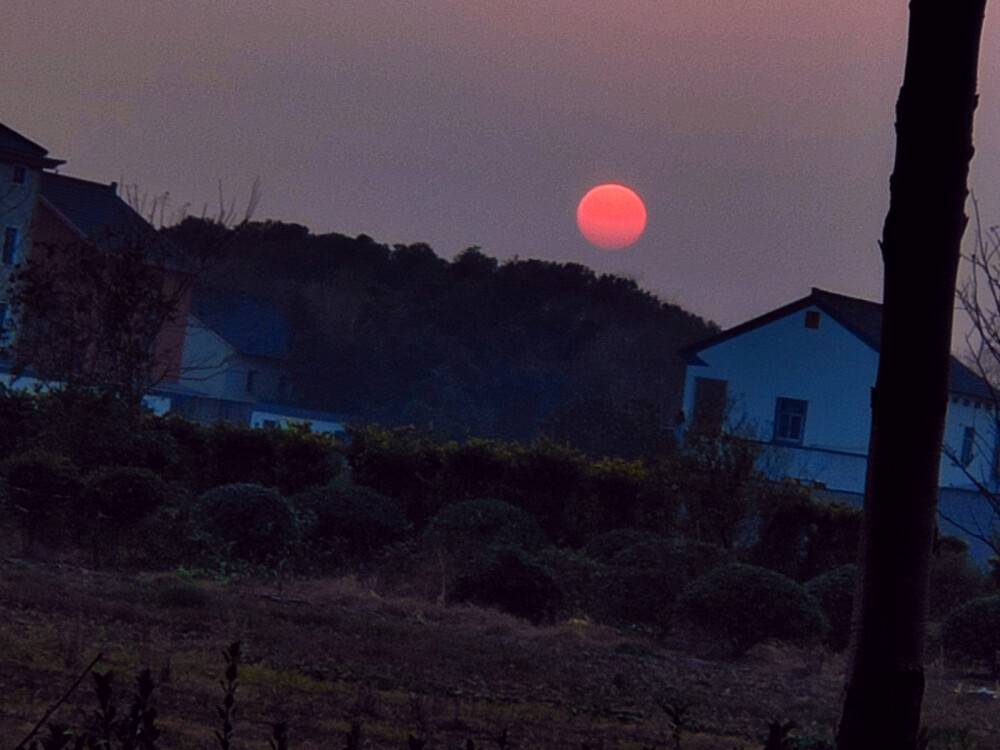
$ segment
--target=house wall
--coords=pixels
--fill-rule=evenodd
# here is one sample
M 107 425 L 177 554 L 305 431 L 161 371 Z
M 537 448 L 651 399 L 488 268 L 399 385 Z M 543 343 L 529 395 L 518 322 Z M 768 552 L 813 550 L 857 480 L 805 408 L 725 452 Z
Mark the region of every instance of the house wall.
M 205 326 L 195 316 L 189 316 L 185 333 L 181 371 L 179 375 L 179 381 L 186 389 L 210 398 L 244 400 L 246 395 L 245 388 L 240 388 L 236 381 L 240 378 L 232 369 L 236 363 L 237 355 L 231 346 L 215 332 Z M 245 384 L 245 371 L 242 377 Z
M 5 227 L 12 227 L 18 230 L 18 245 L 14 261 L 15 265 L 25 257 L 30 249 L 32 240 L 31 233 L 32 220 L 37 199 L 40 177 L 40 173 L 37 169 L 25 168 L 25 179 L 23 184 L 13 183 L 14 175 L 16 164 L 0 163 L 0 243 L 2 243 Z M 8 269 L 3 269 L 0 273 L 5 281 Z
M 192 315 L 188 317 L 180 376 L 177 382 L 187 389 L 208 397 L 249 402 L 261 401 L 270 402 L 280 401 L 288 397 L 285 373 L 282 367 L 265 358 L 244 356 L 239 353 L 221 336 Z
M 693 413 L 696 378 L 703 377 L 728 380 L 729 428 L 743 431 L 769 445 L 761 465 L 773 477 L 791 477 L 824 485 L 832 490 L 863 493 L 871 422 L 870 395 L 877 375 L 878 353 L 816 306 L 803 309 L 697 352 L 706 365 L 688 365 L 683 409 L 688 418 Z M 990 413 L 970 399 L 949 402 L 945 442 L 960 455 L 965 427 L 975 427 L 978 437 L 975 457 L 968 470 L 986 478 L 991 477 L 995 434 Z M 801 445 L 782 445 L 774 440 L 775 405 L 779 397 L 805 400 L 808 404 Z M 941 459 L 941 484 L 945 487 L 967 488 L 973 486 L 965 471 L 948 458 Z M 806 311 L 820 313 L 819 328 L 806 328 Z

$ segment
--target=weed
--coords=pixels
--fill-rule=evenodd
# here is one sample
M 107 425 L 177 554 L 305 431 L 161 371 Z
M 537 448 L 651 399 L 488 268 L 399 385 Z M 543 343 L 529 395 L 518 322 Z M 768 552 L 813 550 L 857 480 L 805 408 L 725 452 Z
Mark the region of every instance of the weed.
M 235 703 L 235 695 L 237 687 L 238 668 L 241 651 L 241 643 L 236 641 L 221 652 L 226 663 L 225 680 L 220 683 L 224 690 L 223 705 L 215 707 L 222 722 L 221 730 L 216 730 L 215 734 L 221 750 L 230 750 L 234 731 L 233 722 L 236 714 Z

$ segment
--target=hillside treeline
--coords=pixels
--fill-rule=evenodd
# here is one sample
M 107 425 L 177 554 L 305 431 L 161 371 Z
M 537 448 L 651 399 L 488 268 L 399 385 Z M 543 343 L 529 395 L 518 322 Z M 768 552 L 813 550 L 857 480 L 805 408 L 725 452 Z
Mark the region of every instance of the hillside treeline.
M 366 422 L 418 426 L 444 438 L 481 437 L 527 441 L 543 433 L 589 452 L 634 457 L 662 449 L 681 402 L 684 368 L 677 349 L 714 331 L 713 326 L 677 306 L 664 303 L 629 279 L 595 272 L 579 264 L 515 259 L 501 263 L 477 248 L 469 248 L 448 262 L 425 244 L 386 246 L 364 235 L 354 238 L 333 233 L 316 236 L 303 226 L 269 221 L 246 225 L 226 239 L 217 224 L 189 218 L 167 232 L 181 248 L 224 247 L 225 251 L 199 280 L 196 297 L 206 298 L 217 291 L 248 294 L 279 304 L 291 326 L 291 365 L 297 396 L 304 404 Z

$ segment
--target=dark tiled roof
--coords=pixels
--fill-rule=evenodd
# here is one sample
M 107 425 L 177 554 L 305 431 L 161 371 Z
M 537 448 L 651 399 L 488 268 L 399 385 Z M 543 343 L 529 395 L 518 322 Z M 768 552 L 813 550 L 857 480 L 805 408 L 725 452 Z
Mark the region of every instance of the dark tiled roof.
M 52 168 L 65 162 L 47 157 L 48 150 L 12 129 L 0 123 L 0 158 L 9 161 L 18 161 L 30 166 L 41 168 Z
M 207 326 L 216 332 L 241 354 L 245 356 L 284 359 L 289 352 L 290 330 L 286 319 L 277 305 L 247 295 L 213 291 L 200 291 L 193 302 L 195 315 Z
M 153 228 L 117 194 L 115 185 L 108 185 L 52 173 L 43 173 L 41 180 L 41 194 L 87 238 L 96 242 L 113 235 L 133 237 L 137 234 L 151 236 L 157 234 Z
M 880 351 L 882 308 L 880 303 L 839 294 L 812 287 L 810 295 L 685 348 L 680 352 L 690 364 L 706 364 L 698 356 L 698 352 L 738 336 L 805 308 L 816 306 L 825 312 L 875 351 Z M 991 399 L 991 391 L 987 382 L 952 355 L 949 375 L 951 392 Z

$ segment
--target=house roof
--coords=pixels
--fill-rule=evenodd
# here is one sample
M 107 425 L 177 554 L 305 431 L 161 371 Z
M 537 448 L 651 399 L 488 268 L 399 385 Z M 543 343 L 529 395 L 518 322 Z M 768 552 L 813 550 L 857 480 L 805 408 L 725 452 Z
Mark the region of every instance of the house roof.
M 47 157 L 48 150 L 0 122 L 0 161 L 11 162 L 40 169 L 53 168 L 66 162 L 60 160 Z
M 282 359 L 288 356 L 290 337 L 289 325 L 280 307 L 276 304 L 247 295 L 213 290 L 207 291 L 201 290 L 193 301 L 194 312 L 203 323 L 217 333 L 241 355 L 274 359 Z
M 682 349 L 681 353 L 689 364 L 706 365 L 697 353 L 794 313 L 810 307 L 817 307 L 839 323 L 876 352 L 880 351 L 882 320 L 882 307 L 880 303 L 831 292 L 813 287 L 809 295 Z M 989 383 L 952 355 L 949 374 L 949 385 L 951 392 L 986 398 L 993 398 Z
M 153 235 L 158 233 L 140 215 L 118 196 L 116 183 L 109 185 L 52 173 L 42 173 L 40 187 L 41 195 L 88 239 L 98 241 L 111 234 L 134 236 L 136 232 Z

